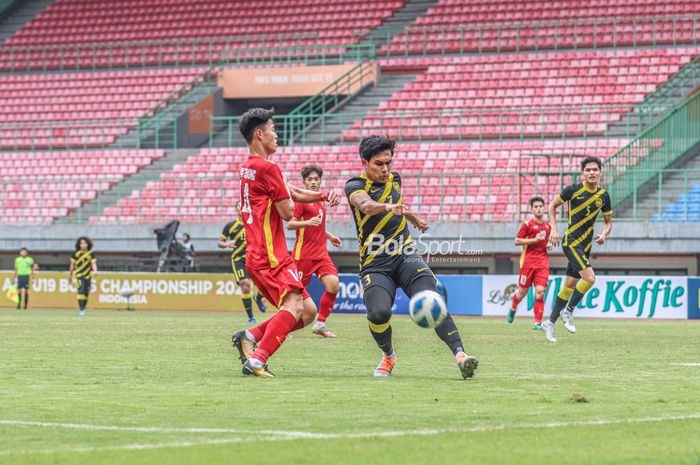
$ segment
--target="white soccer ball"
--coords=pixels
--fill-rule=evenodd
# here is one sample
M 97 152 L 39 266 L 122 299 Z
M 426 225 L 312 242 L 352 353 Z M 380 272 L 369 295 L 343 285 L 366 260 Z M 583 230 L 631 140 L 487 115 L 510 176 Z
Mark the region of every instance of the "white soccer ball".
M 434 328 L 438 326 L 443 322 L 447 315 L 447 309 L 444 300 L 437 292 L 429 290 L 425 290 L 418 293 L 411 298 L 409 304 L 409 313 L 412 320 L 419 326 L 425 328 Z

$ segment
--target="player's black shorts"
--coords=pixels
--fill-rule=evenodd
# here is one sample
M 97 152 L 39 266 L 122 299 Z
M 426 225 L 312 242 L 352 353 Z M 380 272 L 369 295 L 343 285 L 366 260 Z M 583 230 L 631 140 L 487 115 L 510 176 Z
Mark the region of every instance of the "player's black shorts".
M 29 275 L 24 275 L 20 276 L 17 276 L 17 288 L 20 289 L 29 289 L 29 285 L 30 277 Z
M 232 257 L 232 270 L 236 284 L 239 284 L 242 279 L 251 279 L 246 269 L 246 261 L 244 257 L 235 261 Z
M 382 286 L 393 297 L 400 286 L 410 298 L 410 291 L 412 283 L 417 279 L 424 276 L 434 278 L 433 273 L 420 255 L 416 254 L 405 255 L 399 254 L 376 265 L 373 263 L 371 267 L 367 267 L 361 271 L 359 277 L 364 291 L 374 286 Z
M 89 295 L 91 288 L 91 278 L 78 277 L 78 289 L 77 291 L 79 295 L 82 295 L 86 297 Z
M 591 266 L 589 259 L 589 253 L 586 253 L 582 247 L 576 246 L 562 246 L 563 251 L 568 260 L 566 275 L 577 279 L 581 277 L 579 272 Z

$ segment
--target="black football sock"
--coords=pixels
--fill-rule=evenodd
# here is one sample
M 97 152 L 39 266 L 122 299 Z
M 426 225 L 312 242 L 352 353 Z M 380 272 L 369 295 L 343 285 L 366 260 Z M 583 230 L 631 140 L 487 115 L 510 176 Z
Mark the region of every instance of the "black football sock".
M 463 352 L 463 345 L 460 334 L 452 317 L 448 314 L 446 318 L 435 330 L 436 333 L 441 340 L 446 343 L 455 356 L 458 352 Z
M 576 307 L 580 302 L 585 294 L 585 293 L 594 285 L 582 279 L 577 284 L 568 302 L 567 310 L 573 312 Z
M 253 316 L 252 305 L 252 301 L 251 294 L 250 293 L 246 294 L 242 294 L 242 299 L 246 313 L 249 319 L 254 317 Z
M 392 341 L 392 328 L 390 322 L 380 325 L 376 325 L 370 321 L 369 324 L 370 332 L 375 340 L 378 346 L 382 351 L 386 355 L 391 355 L 394 351 Z
M 28 290 L 25 294 L 24 303 L 24 309 L 27 309 L 29 297 L 29 293 Z
M 562 287 L 556 298 L 552 311 L 549 317 L 549 322 L 555 323 L 559 317 L 561 312 L 565 307 L 574 290 L 574 289 L 566 287 Z
M 391 309 L 393 302 L 393 298 L 386 289 L 380 286 L 373 286 L 365 290 L 364 295 L 364 301 L 367 308 L 367 315 L 370 332 L 379 347 L 385 355 L 391 355 L 394 351 L 392 340 L 392 328 L 390 323 L 391 313 Z

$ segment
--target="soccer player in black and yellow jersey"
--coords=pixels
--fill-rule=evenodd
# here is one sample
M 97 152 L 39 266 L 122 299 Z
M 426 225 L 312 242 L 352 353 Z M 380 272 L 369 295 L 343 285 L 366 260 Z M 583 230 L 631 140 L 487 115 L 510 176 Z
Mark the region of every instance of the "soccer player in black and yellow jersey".
M 97 274 L 97 261 L 93 253 L 93 243 L 88 237 L 83 236 L 76 241 L 74 254 L 71 257 L 69 271 L 69 280 L 73 282 L 78 291 L 77 299 L 80 311 L 80 315 L 85 315 L 85 310 L 88 298 L 91 288 L 92 277 Z
M 363 168 L 362 174 L 347 181 L 345 190 L 356 225 L 360 249 L 360 280 L 362 285 L 370 332 L 384 355 L 373 376 L 386 377 L 391 375 L 397 357 L 392 342 L 391 312 L 397 288 L 401 287 L 409 297 L 425 290 L 436 291 L 436 278 L 417 250 L 408 228 L 407 221 L 424 233 L 428 228 L 428 223 L 410 211 L 403 201 L 400 174 L 391 170 L 395 146 L 394 142 L 384 137 L 373 136 L 362 139 L 359 150 Z M 451 350 L 464 378 L 472 377 L 479 361 L 464 352 L 462 340 L 450 314 L 435 331 Z
M 566 187 L 550 204 L 548 208 L 551 230 L 550 241 L 553 247 L 561 244 L 568 261 L 565 283 L 558 294 L 548 320 L 543 323 L 542 328 L 548 341 L 556 342 L 554 325 L 561 313 L 565 328 L 571 333 L 576 333 L 573 316 L 573 312 L 585 294 L 595 283 L 595 274 L 589 260 L 593 241 L 600 245 L 604 244 L 612 229 L 612 209 L 610 197 L 606 190 L 598 185 L 601 176 L 602 162 L 597 157 L 586 157 L 581 163 L 583 182 Z M 557 226 L 557 208 L 565 203 L 568 205 L 569 218 L 566 231 L 562 242 Z M 597 216 L 602 211 L 605 225 L 601 234 L 595 235 L 594 226 Z
M 244 225 L 241 219 L 240 204 L 237 204 L 238 217 L 225 225 L 220 236 L 217 244 L 219 248 L 232 250 L 231 255 L 231 261 L 234 278 L 241 291 L 241 295 L 246 313 L 248 317 L 248 323 L 252 324 L 256 322 L 252 310 L 252 287 L 249 275 L 246 269 L 246 241 Z M 255 298 L 257 306 L 262 313 L 266 312 L 266 307 L 259 292 L 255 293 Z

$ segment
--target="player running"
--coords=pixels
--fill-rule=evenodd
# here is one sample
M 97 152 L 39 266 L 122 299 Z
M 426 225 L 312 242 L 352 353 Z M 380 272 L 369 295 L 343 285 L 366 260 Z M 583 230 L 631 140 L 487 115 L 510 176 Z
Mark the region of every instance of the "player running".
M 71 257 L 69 268 L 69 280 L 77 290 L 77 299 L 81 316 L 85 315 L 85 310 L 91 288 L 92 281 L 92 277 L 97 274 L 97 261 L 93 253 L 93 243 L 88 237 L 83 236 L 76 241 L 74 254 Z
M 305 203 L 329 201 L 331 206 L 338 205 L 338 196 L 332 191 L 325 193 L 313 192 L 287 184 L 278 165 L 270 160 L 277 147 L 277 137 L 273 120 L 274 110 L 255 108 L 247 111 L 239 120 L 239 128 L 249 147 L 249 159 L 240 169 L 240 181 L 241 211 L 247 242 L 246 268 L 251 278 L 265 298 L 281 310 L 257 327 L 233 333 L 232 342 L 239 352 L 244 374 L 262 377 L 274 377 L 267 367 L 267 361 L 279 348 L 290 332 L 301 328 L 311 323 L 316 315 L 316 307 L 300 280 L 296 264 L 288 251 L 282 221 L 292 220 L 294 211 L 294 202 Z
M 326 242 L 328 240 L 336 247 L 342 247 L 342 240 L 326 230 L 326 212 L 325 201 L 305 204 L 297 203 L 294 209 L 294 218 L 288 222 L 287 229 L 296 231 L 296 241 L 293 254 L 301 277 L 302 285 L 307 287 L 314 273 L 326 289 L 320 300 L 319 311 L 316 322 L 312 328 L 312 332 L 326 338 L 333 338 L 337 336 L 326 328 L 326 321 L 333 308 L 339 288 L 338 272 L 328 253 Z M 315 165 L 306 165 L 301 173 L 305 187 L 310 191 L 319 192 L 323 170 Z
M 562 244 L 563 251 L 568 260 L 565 282 L 556 299 L 549 319 L 542 324 L 546 339 L 551 342 L 556 342 L 554 325 L 561 313 L 564 322 L 564 328 L 572 334 L 576 332 L 573 316 L 573 311 L 585 294 L 595 284 L 595 273 L 589 262 L 590 252 L 592 247 L 594 226 L 598 213 L 602 211 L 604 223 L 603 232 L 595 237 L 595 243 L 602 245 L 610 234 L 612 227 L 612 213 L 611 200 L 606 190 L 598 186 L 602 167 L 600 159 L 593 157 L 586 157 L 581 163 L 583 183 L 576 184 L 566 187 L 549 205 L 548 212 L 551 229 L 551 244 L 556 247 L 561 241 L 556 222 L 558 206 L 568 203 L 569 220 Z
M 234 279 L 241 290 L 241 295 L 245 310 L 248 317 L 248 323 L 252 324 L 256 323 L 252 309 L 252 288 L 249 275 L 246 269 L 246 242 L 244 225 L 241 218 L 240 203 L 236 204 L 238 215 L 236 219 L 226 224 L 223 229 L 218 241 L 217 246 L 223 249 L 231 249 L 231 262 Z M 257 305 L 261 313 L 266 312 L 266 307 L 263 301 L 261 294 L 257 292 L 254 297 Z
M 552 226 L 544 220 L 545 201 L 540 197 L 532 197 L 529 202 L 533 217 L 522 224 L 515 238 L 515 245 L 524 247 L 520 257 L 520 266 L 518 282 L 518 289 L 513 296 L 511 308 L 508 313 L 507 321 L 509 324 L 513 322 L 518 305 L 527 294 L 529 288 L 534 285 L 535 290 L 534 321 L 533 330 L 540 330 L 544 311 L 544 297 L 549 277 L 549 257 L 547 251 L 549 238 Z
M 392 342 L 391 311 L 397 287 L 401 287 L 410 298 L 422 290 L 436 291 L 436 278 L 417 251 L 407 226 L 407 220 L 424 233 L 428 228 L 428 223 L 411 212 L 403 203 L 400 174 L 391 171 L 395 146 L 395 142 L 381 136 L 369 136 L 361 141 L 359 151 L 363 167 L 362 174 L 347 181 L 345 191 L 355 221 L 360 248 L 360 275 L 370 332 L 383 353 L 382 360 L 373 373 L 377 377 L 390 377 L 396 361 L 396 354 Z M 451 350 L 464 379 L 472 377 L 479 361 L 464 352 L 460 334 L 450 314 L 435 331 Z

